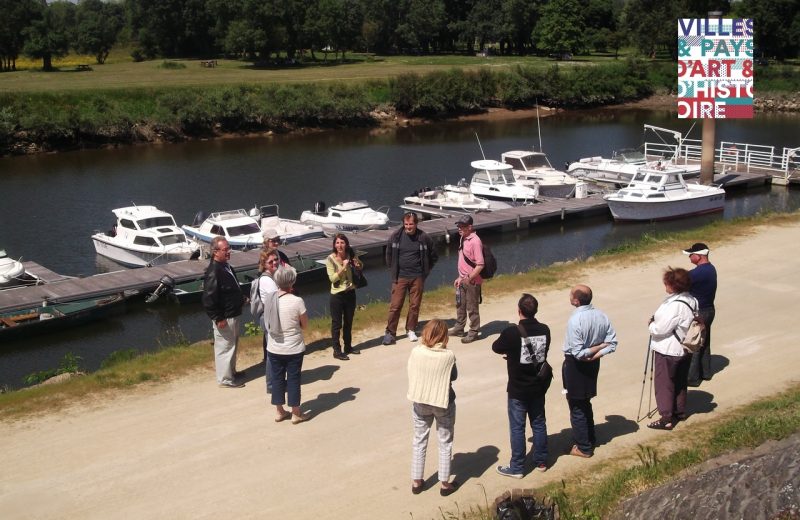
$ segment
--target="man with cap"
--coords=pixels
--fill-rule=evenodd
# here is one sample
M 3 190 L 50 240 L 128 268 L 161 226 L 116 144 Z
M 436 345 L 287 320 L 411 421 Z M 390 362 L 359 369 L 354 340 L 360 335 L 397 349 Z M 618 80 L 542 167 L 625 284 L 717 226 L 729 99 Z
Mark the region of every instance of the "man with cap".
M 272 228 L 264 229 L 263 235 L 265 239 L 263 245 L 263 250 L 266 250 L 270 248 L 277 250 L 279 257 L 281 266 L 291 266 L 287 255 L 278 249 L 281 243 L 281 237 L 277 230 Z
M 473 218 L 469 215 L 463 215 L 456 223 L 461 237 L 457 264 L 458 276 L 453 283 L 456 290 L 457 315 L 455 326 L 448 331 L 451 336 L 462 336 L 461 343 L 470 343 L 478 339 L 480 324 L 479 306 L 481 299 L 481 288 L 482 280 L 480 273 L 484 266 L 484 260 L 481 240 L 473 230 Z M 469 316 L 469 329 L 465 336 L 465 328 Z
M 432 239 L 418 227 L 418 216 L 412 212 L 406 212 L 403 217 L 403 225 L 389 237 L 385 255 L 386 264 L 389 266 L 391 278 L 391 295 L 387 323 L 382 343 L 387 346 L 395 343 L 397 330 L 406 294 L 408 294 L 409 308 L 405 324 L 408 339 L 413 342 L 418 340 L 416 333 L 425 280 L 438 259 Z
M 699 306 L 698 314 L 704 320 L 705 326 L 704 346 L 697 352 L 693 353 L 688 376 L 688 386 L 695 387 L 699 386 L 702 380 L 710 380 L 712 376 L 710 364 L 711 326 L 715 316 L 715 310 L 714 303 L 717 286 L 717 273 L 715 268 L 708 259 L 710 251 L 706 243 L 696 243 L 682 252 L 688 256 L 690 260 L 696 267 L 689 272 L 691 279 L 691 285 L 690 294 L 697 299 Z

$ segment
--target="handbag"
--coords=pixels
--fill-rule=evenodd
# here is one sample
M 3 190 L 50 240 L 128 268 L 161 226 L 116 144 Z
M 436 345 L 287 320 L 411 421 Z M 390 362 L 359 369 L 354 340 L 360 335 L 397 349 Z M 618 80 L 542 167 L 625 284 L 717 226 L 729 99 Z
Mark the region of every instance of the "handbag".
M 352 266 L 352 275 L 354 287 L 358 289 L 365 287 L 369 284 L 364 274 L 362 269 L 358 269 L 354 266 Z

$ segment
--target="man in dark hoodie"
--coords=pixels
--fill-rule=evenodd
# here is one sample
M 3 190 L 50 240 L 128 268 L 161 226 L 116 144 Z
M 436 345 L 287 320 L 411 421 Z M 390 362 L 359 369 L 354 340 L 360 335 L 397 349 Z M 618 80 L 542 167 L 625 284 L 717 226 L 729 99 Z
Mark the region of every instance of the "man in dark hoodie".
M 425 280 L 438 259 L 432 240 L 426 233 L 417 227 L 418 219 L 416 213 L 408 212 L 403 215 L 403 226 L 395 231 L 390 237 L 386 249 L 386 263 L 389 267 L 392 281 L 390 302 L 386 329 L 382 344 L 387 345 L 395 344 L 397 329 L 405 298 L 408 293 L 409 309 L 406 319 L 405 328 L 410 341 L 417 341 L 416 329 L 423 293 Z
M 540 370 L 546 359 L 551 339 L 549 326 L 536 321 L 535 316 L 538 311 L 538 301 L 531 294 L 523 294 L 518 303 L 519 324 L 505 328 L 491 347 L 494 352 L 503 355 L 507 362 L 508 380 L 507 388 L 508 396 L 508 410 L 511 450 L 511 457 L 508 465 L 497 466 L 496 470 L 499 474 L 513 478 L 521 479 L 524 475 L 524 465 L 526 454 L 526 417 L 530 422 L 533 432 L 533 458 L 535 471 L 545 472 L 547 468 L 547 435 L 545 411 L 545 395 L 551 383 L 552 373 L 540 377 Z
M 236 363 L 236 352 L 239 334 L 239 319 L 245 299 L 232 267 L 229 263 L 231 248 L 225 237 L 217 236 L 212 239 L 211 244 L 212 258 L 205 273 L 202 298 L 202 303 L 207 314 L 213 323 L 216 376 L 219 386 L 225 388 L 240 388 L 245 385 L 237 380 Z

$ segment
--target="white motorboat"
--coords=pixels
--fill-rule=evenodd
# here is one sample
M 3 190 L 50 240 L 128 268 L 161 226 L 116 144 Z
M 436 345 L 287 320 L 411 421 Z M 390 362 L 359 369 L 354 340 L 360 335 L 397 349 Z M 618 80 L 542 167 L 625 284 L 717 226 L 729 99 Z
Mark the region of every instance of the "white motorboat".
M 172 215 L 152 206 L 132 206 L 112 210 L 118 221 L 109 231 L 96 233 L 91 236 L 97 253 L 123 265 L 135 267 L 151 266 L 198 257 L 200 253 L 200 246 L 196 242 L 188 240 L 185 234 L 176 224 Z
M 387 229 L 389 221 L 387 213 L 370 208 L 366 201 L 359 201 L 341 202 L 326 209 L 325 202 L 316 202 L 314 211 L 304 211 L 301 215 L 300 221 L 305 224 L 321 226 L 327 236 L 342 232 L 356 232 L 374 229 Z
M 204 243 L 210 243 L 215 236 L 224 236 L 232 249 L 245 250 L 261 247 L 263 243 L 262 231 L 257 220 L 249 215 L 243 208 L 229 211 L 215 212 L 206 217 L 203 212 L 199 212 L 195 215 L 192 225 L 183 225 L 182 228 L 186 234 Z
M 509 151 L 501 154 L 501 161 L 512 166 L 512 172 L 516 181 L 521 184 L 532 188 L 537 187 L 541 196 L 561 198 L 573 197 L 576 192 L 576 186 L 578 182 L 575 178 L 562 171 L 553 168 L 547 157 L 543 152 L 527 151 Z
M 462 179 L 457 185 L 448 184 L 440 187 L 421 189 L 404 198 L 404 205 L 424 208 L 430 208 L 445 211 L 449 210 L 468 213 L 491 211 L 493 206 L 490 201 L 476 197 L 472 194 L 466 181 Z
M 683 168 L 672 166 L 662 166 L 654 167 L 646 166 L 640 168 L 628 186 L 604 197 L 615 220 L 624 221 L 641 221 L 664 220 L 722 211 L 724 206 L 725 191 L 720 187 L 686 183 L 683 177 Z
M 25 272 L 23 264 L 19 261 L 12 258 L 8 257 L 5 250 L 0 249 L 0 288 L 10 287 L 19 284 Z
M 282 243 L 287 244 L 315 238 L 320 238 L 324 236 L 324 232 L 321 226 L 303 223 L 298 220 L 284 219 L 279 216 L 279 206 L 275 204 L 251 208 L 250 215 L 259 220 L 263 237 L 267 238 L 271 236 L 279 235 Z
M 472 161 L 471 166 L 475 170 L 470 185 L 471 192 L 478 197 L 515 203 L 533 203 L 538 195 L 536 189 L 521 184 L 515 181 L 511 165 L 492 160 L 485 160 Z

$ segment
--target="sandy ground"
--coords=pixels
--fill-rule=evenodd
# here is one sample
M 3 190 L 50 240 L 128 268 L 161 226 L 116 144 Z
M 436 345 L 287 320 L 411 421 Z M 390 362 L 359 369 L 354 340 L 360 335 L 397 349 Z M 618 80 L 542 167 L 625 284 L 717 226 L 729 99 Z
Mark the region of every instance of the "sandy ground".
M 78 403 L 70 409 L 31 419 L 0 424 L 3 447 L 0 459 L 0 518 L 238 518 L 415 519 L 442 518 L 438 508 L 453 511 L 489 501 L 508 488 L 531 487 L 583 473 L 615 456 L 635 453 L 636 445 L 672 433 L 650 430 L 635 422 L 642 384 L 647 339 L 646 322 L 664 296 L 660 273 L 668 265 L 690 267 L 687 257 L 676 251 L 639 264 L 592 272 L 579 281 L 593 286 L 596 305 L 610 315 L 620 338 L 620 349 L 602 362 L 598 397 L 593 401 L 600 445 L 594 459 L 586 460 L 562 455 L 571 444 L 567 409 L 558 374 L 548 395 L 547 407 L 551 470 L 514 480 L 497 475 L 493 467 L 509 460 L 504 361 L 490 351 L 490 345 L 507 321 L 516 317 L 517 292 L 491 298 L 482 307 L 484 339 L 468 346 L 454 341 L 460 376 L 454 387 L 458 395 L 453 471 L 462 488 L 449 498 L 440 497 L 435 486 L 436 442 L 433 435 L 426 471 L 430 489 L 415 497 L 409 489 L 411 426 L 405 367 L 411 344 L 406 338 L 390 348 L 378 345 L 383 322 L 361 335 L 363 354 L 340 364 L 321 351 L 305 358 L 302 407 L 315 415 L 312 421 L 299 425 L 273 423 L 274 409 L 267 405 L 263 380 L 256 365 L 247 371 L 252 376 L 244 390 L 217 389 L 211 363 L 204 372 L 172 383 L 132 392 L 111 400 Z M 800 330 L 791 319 L 800 285 L 796 270 L 800 256 L 799 225 L 764 228 L 752 236 L 713 247 L 711 258 L 721 274 L 713 343 L 715 378 L 689 394 L 691 416 L 680 428 L 689 428 L 743 403 L 782 390 L 798 378 Z M 571 310 L 566 288 L 538 294 L 541 320 L 554 330 L 550 362 L 559 367 L 564 326 Z

